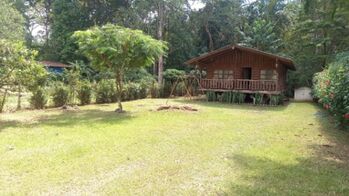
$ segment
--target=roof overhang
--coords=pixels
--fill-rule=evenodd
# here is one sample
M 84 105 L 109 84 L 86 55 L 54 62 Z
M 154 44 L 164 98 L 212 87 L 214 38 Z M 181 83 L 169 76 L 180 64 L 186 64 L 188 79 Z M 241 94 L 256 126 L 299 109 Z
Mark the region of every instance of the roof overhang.
M 41 61 L 42 64 L 46 67 L 61 68 L 67 68 L 71 67 L 69 65 L 58 62 L 50 61 Z
M 278 61 L 282 64 L 286 66 L 287 68 L 292 70 L 296 70 L 296 68 L 292 60 L 281 56 L 269 53 L 252 48 L 247 47 L 238 45 L 231 44 L 231 45 L 226 46 L 216 50 L 210 52 L 191 59 L 185 62 L 185 64 L 190 65 L 195 65 L 205 60 L 213 57 L 226 52 L 230 50 L 234 50 L 237 49 L 243 51 L 247 51 L 253 53 L 258 54 L 272 58 L 276 59 Z

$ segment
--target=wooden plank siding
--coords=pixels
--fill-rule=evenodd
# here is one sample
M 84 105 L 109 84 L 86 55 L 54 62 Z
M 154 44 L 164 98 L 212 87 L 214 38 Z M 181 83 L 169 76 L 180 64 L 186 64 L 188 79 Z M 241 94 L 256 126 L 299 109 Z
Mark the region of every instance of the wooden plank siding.
M 261 70 L 275 70 L 278 75 L 277 81 L 278 91 L 283 91 L 286 87 L 286 76 L 287 68 L 280 62 L 275 58 L 261 54 L 258 54 L 247 51 L 236 49 L 231 49 L 218 54 L 212 56 L 197 62 L 197 66 L 201 69 L 205 70 L 207 73 L 206 79 L 214 79 L 214 70 L 233 70 L 234 79 L 243 79 L 243 75 L 242 69 L 246 67 L 251 67 L 251 80 L 261 80 Z

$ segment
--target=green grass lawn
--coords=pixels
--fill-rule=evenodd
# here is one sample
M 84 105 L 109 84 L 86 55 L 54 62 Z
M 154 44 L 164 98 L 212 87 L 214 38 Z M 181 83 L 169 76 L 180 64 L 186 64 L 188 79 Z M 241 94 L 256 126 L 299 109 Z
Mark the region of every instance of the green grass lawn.
M 154 111 L 158 106 L 167 103 L 165 99 L 149 99 L 124 103 L 124 107 L 129 112 L 122 114 L 113 113 L 116 105 L 95 105 L 80 107 L 80 111 L 62 111 L 58 109 L 51 109 L 43 111 L 23 111 L 14 114 L 0 114 L 0 195 L 41 195 L 82 195 L 98 193 L 104 195 L 128 194 L 183 195 L 296 195 L 349 195 L 349 134 L 334 127 L 333 123 L 322 109 L 311 103 L 292 103 L 281 107 L 259 107 L 247 105 L 233 105 L 195 101 L 188 101 L 182 99 L 170 100 L 169 104 L 188 104 L 200 110 L 198 112 L 180 111 Z

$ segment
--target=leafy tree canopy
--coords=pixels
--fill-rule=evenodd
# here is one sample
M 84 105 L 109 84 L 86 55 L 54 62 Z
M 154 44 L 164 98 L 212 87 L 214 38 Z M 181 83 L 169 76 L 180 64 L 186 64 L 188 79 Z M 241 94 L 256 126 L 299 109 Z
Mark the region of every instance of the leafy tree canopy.
M 24 19 L 20 12 L 14 7 L 6 0 L 0 0 L 0 39 L 19 40 L 24 40 Z
M 116 81 L 119 106 L 119 110 L 122 111 L 121 99 L 124 73 L 129 69 L 143 67 L 152 65 L 158 57 L 166 52 L 167 48 L 166 43 L 154 39 L 150 36 L 145 34 L 139 30 L 134 30 L 116 25 L 109 24 L 101 27 L 94 27 L 85 31 L 78 31 L 74 33 L 74 38 L 76 38 L 80 49 L 85 56 L 90 59 L 92 63 L 98 70 L 107 72 L 110 71 L 114 73 Z

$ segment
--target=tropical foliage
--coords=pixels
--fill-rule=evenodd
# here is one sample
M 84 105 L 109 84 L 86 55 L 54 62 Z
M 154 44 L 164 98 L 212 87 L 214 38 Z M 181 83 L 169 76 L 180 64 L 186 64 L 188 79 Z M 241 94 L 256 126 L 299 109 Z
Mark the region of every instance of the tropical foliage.
M 331 64 L 323 71 L 315 75 L 314 80 L 314 97 L 318 98 L 318 102 L 327 110 L 334 115 L 338 123 L 349 126 L 349 61 L 348 56 L 335 62 Z
M 138 68 L 152 65 L 160 55 L 164 55 L 167 48 L 164 42 L 158 41 L 138 30 L 133 30 L 115 25 L 108 24 L 102 27 L 95 27 L 85 31 L 78 31 L 74 33 L 74 37 L 75 37 L 83 54 L 90 60 L 97 70 L 101 71 L 112 72 L 116 82 L 116 94 L 118 102 L 118 110 L 123 111 L 122 104 L 121 105 L 123 87 L 124 75 L 126 71 Z

